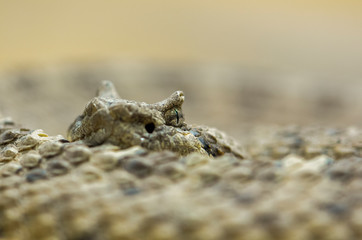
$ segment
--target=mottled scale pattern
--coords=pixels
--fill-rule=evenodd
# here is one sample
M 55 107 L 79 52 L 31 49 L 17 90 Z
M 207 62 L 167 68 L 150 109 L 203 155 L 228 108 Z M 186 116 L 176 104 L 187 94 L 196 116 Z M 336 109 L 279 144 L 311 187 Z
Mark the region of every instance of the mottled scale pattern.
M 86 106 L 82 114 L 75 119 L 68 131 L 68 139 L 71 141 L 80 141 L 89 146 L 94 146 L 109 143 L 118 146 L 123 149 L 133 146 L 140 146 L 153 151 L 169 150 L 184 156 L 195 152 L 208 155 L 219 156 L 229 153 L 239 158 L 244 158 L 245 154 L 242 148 L 232 139 L 216 129 L 200 126 L 188 125 L 185 121 L 182 106 L 186 95 L 181 91 L 176 91 L 168 98 L 160 102 L 152 104 L 121 99 L 115 89 L 112 83 L 108 81 L 104 81 L 98 90 L 97 96 L 90 101 Z
M 186 128 L 200 141 L 205 152 L 193 151 L 186 154 L 172 149 L 153 149 L 137 144 L 127 147 L 106 140 L 102 143 L 93 144 L 83 139 L 66 139 L 61 136 L 49 136 L 41 130 L 33 130 L 22 128 L 8 119 L 0 119 L 0 239 L 90 239 L 94 240 L 113 239 L 206 239 L 283 239 L 287 240 L 322 239 L 362 239 L 362 129 L 354 127 L 339 128 L 317 127 L 274 127 L 255 128 L 245 142 L 246 155 L 242 158 L 233 151 L 233 142 L 207 127 L 190 127 Z

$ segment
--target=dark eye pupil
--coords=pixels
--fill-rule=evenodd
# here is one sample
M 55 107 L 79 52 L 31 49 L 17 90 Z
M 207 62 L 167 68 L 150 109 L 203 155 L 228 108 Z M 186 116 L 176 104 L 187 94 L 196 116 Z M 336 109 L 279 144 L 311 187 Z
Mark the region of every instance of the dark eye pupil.
M 176 122 L 178 125 L 179 121 L 179 115 L 177 110 L 175 108 L 176 118 Z
M 152 133 L 153 132 L 155 128 L 155 124 L 153 123 L 149 123 L 145 125 L 145 128 L 148 133 Z

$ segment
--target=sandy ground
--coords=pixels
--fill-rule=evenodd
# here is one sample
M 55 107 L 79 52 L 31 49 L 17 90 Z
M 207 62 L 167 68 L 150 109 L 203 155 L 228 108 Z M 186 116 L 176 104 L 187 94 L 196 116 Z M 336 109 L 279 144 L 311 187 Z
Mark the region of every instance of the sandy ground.
M 103 80 L 110 80 L 114 82 L 121 96 L 126 99 L 149 102 L 156 102 L 170 95 L 173 91 L 180 90 L 185 91 L 186 99 L 184 109 L 188 123 L 202 124 L 217 127 L 239 139 L 243 138 L 250 126 L 277 124 L 311 124 L 343 126 L 360 125 L 362 114 L 360 103 L 361 99 L 362 81 L 356 78 L 341 79 L 333 76 L 314 76 L 279 73 L 257 69 L 245 69 L 234 66 L 227 66 L 211 64 L 198 64 L 170 65 L 145 62 L 100 62 L 79 65 L 73 64 L 32 69 L 21 69 L 6 72 L 0 75 L 0 110 L 3 116 L 10 116 L 17 122 L 29 128 L 40 128 L 53 135 L 58 134 L 65 135 L 67 127 L 83 109 L 85 105 L 94 95 L 99 82 Z

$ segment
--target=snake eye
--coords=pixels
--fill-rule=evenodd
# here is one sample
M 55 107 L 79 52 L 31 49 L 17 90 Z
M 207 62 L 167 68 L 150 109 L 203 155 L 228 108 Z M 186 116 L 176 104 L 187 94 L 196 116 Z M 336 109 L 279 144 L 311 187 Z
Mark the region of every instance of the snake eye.
M 178 109 L 174 109 L 176 116 L 176 123 L 179 124 L 179 119 L 180 121 L 179 117 L 179 114 L 177 110 Z
M 155 128 L 155 124 L 152 122 L 147 124 L 146 123 L 145 128 L 148 133 L 152 133 L 153 132 Z
M 164 118 L 166 123 L 166 125 L 177 127 L 182 126 L 182 125 L 184 121 L 184 117 L 181 109 L 176 108 L 172 108 L 165 112 Z

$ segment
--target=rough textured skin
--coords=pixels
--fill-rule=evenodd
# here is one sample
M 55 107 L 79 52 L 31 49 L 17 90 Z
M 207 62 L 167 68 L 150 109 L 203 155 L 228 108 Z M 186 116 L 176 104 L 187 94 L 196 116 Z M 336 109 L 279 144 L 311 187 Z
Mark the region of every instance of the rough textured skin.
M 0 118 L 0 239 L 28 240 L 81 239 L 101 240 L 126 239 L 175 240 L 191 239 L 198 240 L 239 240 L 248 239 L 307 240 L 327 240 L 362 239 L 362 132 L 362 128 L 281 127 L 258 128 L 245 143 L 249 159 L 242 159 L 230 154 L 214 157 L 220 147 L 232 146 L 228 139 L 211 129 L 205 127 L 189 128 L 189 132 L 201 142 L 204 153 L 193 152 L 186 156 L 181 156 L 179 151 L 154 151 L 138 146 L 127 148 L 106 143 L 95 145 L 79 141 L 69 142 L 61 136 L 49 136 L 40 129 L 34 130 L 22 128 L 9 119 Z M 113 99 L 115 92 L 106 91 Z M 173 121 L 170 126 L 178 129 Z
M 68 138 L 71 142 L 80 140 L 91 147 L 105 143 L 110 143 L 124 149 L 133 146 L 141 146 L 153 151 L 169 150 L 184 155 L 194 152 L 215 156 L 219 156 L 228 153 L 240 158 L 244 158 L 241 148 L 232 140 L 222 133 L 214 129 L 203 127 L 196 127 L 188 126 L 185 122 L 182 110 L 182 105 L 184 101 L 184 95 L 182 91 L 176 91 L 168 98 L 163 101 L 153 104 L 141 103 L 128 100 L 120 99 L 111 82 L 105 81 L 99 89 L 96 97 L 91 100 L 87 105 L 82 115 L 79 116 L 70 127 L 68 131 Z
M 171 240 L 192 239 L 208 240 L 213 239 L 276 239 L 281 240 L 322 239 L 362 239 L 361 227 L 362 211 L 361 199 L 362 181 L 361 141 L 362 129 L 351 128 L 341 129 L 309 128 L 296 128 L 266 129 L 256 134 L 247 144 L 252 160 L 243 160 L 227 154 L 216 158 L 196 153 L 183 157 L 173 151 L 154 152 L 138 146 L 123 150 L 114 145 L 106 144 L 90 147 L 79 142 L 68 142 L 60 136 L 49 136 L 40 130 L 31 130 L 19 128 L 10 121 L 0 119 L 0 239 L 45 239 L 91 239 L 95 240 L 112 239 L 167 239 Z

